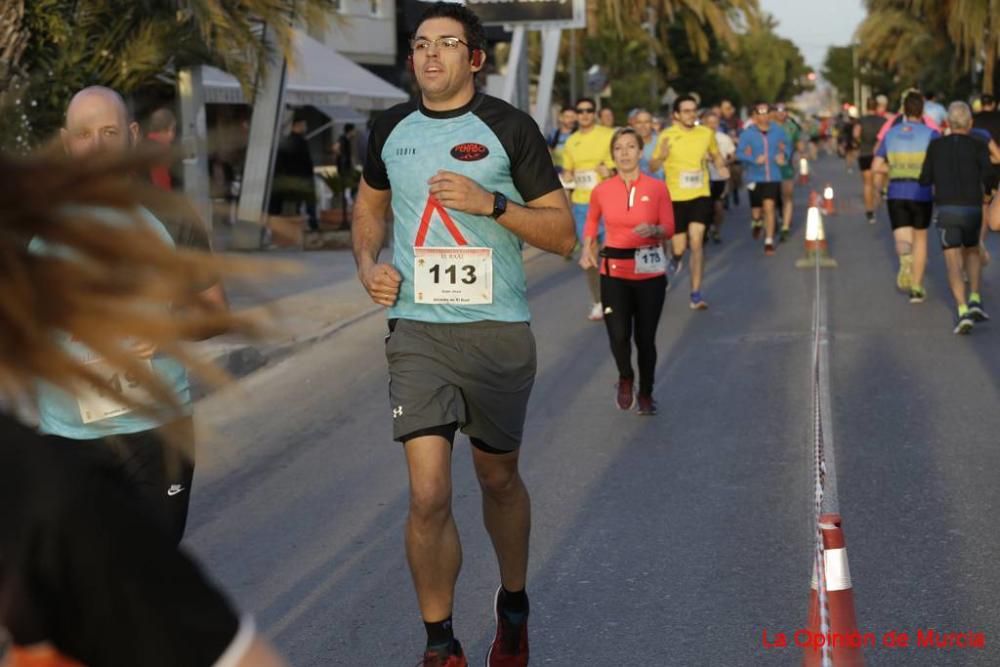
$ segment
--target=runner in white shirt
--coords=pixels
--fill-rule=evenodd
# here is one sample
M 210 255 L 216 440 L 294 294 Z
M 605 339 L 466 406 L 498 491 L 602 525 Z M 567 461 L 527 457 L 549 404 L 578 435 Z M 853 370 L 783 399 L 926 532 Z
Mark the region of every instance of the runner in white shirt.
M 713 161 L 709 159 L 708 164 L 710 179 L 710 194 L 714 208 L 714 216 L 709 228 L 709 236 L 714 243 L 718 244 L 722 242 L 721 229 L 724 219 L 724 205 L 728 192 L 728 186 L 731 176 L 722 174 L 715 165 Z M 714 108 L 705 111 L 702 115 L 701 120 L 702 124 L 715 132 L 716 140 L 720 152 L 727 165 L 732 165 L 735 156 L 736 146 L 728 134 L 720 130 L 720 118 L 718 112 Z

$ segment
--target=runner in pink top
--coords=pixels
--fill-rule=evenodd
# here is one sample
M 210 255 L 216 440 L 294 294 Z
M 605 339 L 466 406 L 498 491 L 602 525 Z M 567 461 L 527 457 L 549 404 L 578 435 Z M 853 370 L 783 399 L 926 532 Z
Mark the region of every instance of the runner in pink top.
M 616 403 L 621 410 L 629 410 L 637 402 L 634 390 L 635 377 L 631 361 L 631 340 L 634 334 L 638 356 L 639 375 L 638 410 L 640 415 L 656 414 L 656 405 L 652 395 L 656 362 L 655 336 L 665 299 L 667 253 L 663 243 L 674 234 L 673 206 L 665 183 L 641 173 L 639 166 L 643 145 L 641 137 L 630 127 L 616 131 L 612 140 L 612 153 L 618 174 L 600 183 L 593 191 L 584 231 L 584 245 L 580 264 L 584 269 L 599 267 L 601 275 L 601 295 L 605 322 L 619 374 Z M 597 253 L 598 223 L 603 216 L 607 245 Z

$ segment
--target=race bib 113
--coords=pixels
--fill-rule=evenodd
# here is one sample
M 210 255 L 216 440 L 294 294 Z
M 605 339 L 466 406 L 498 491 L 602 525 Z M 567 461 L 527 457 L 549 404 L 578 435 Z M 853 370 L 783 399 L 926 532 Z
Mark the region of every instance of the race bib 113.
M 491 248 L 461 246 L 457 247 L 414 247 L 414 295 L 416 303 L 436 305 L 476 305 L 491 304 L 493 300 L 493 265 Z

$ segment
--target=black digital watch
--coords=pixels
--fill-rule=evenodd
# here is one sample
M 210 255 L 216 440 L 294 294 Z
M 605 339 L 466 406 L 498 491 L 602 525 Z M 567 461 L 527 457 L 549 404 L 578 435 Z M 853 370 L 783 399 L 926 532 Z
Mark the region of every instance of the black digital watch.
M 497 219 L 507 211 L 507 198 L 501 192 L 496 191 L 492 193 L 494 197 L 493 208 L 491 215 L 492 219 Z

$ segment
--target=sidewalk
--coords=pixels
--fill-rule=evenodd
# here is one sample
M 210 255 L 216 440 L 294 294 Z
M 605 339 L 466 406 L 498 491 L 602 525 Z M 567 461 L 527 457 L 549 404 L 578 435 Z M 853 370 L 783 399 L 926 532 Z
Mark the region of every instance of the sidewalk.
M 262 315 L 276 330 L 275 335 L 253 342 L 239 336 L 222 336 L 196 344 L 195 350 L 199 357 L 212 361 L 237 380 L 268 364 L 277 361 L 329 337 L 347 326 L 384 310 L 373 303 L 358 281 L 353 255 L 350 250 L 299 251 L 295 250 L 270 250 L 236 255 L 265 263 L 278 260 L 301 263 L 302 273 L 265 276 L 258 280 L 226 281 L 226 292 L 232 310 Z M 231 229 L 224 225 L 217 225 L 214 235 L 214 246 L 217 253 L 224 254 L 228 252 Z M 543 254 L 540 250 L 528 246 L 523 253 L 526 263 Z M 392 251 L 385 249 L 382 257 L 389 257 Z M 195 389 L 199 396 L 205 392 Z

